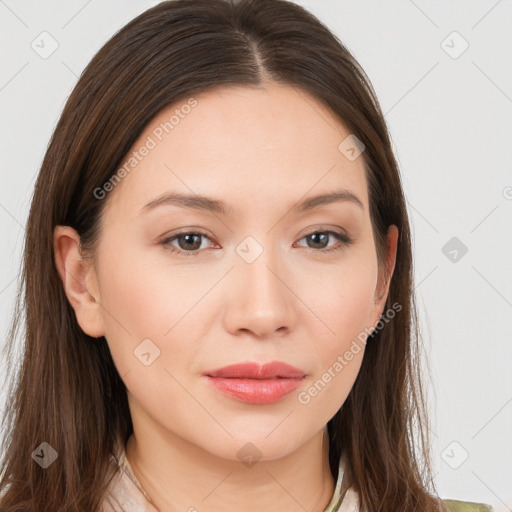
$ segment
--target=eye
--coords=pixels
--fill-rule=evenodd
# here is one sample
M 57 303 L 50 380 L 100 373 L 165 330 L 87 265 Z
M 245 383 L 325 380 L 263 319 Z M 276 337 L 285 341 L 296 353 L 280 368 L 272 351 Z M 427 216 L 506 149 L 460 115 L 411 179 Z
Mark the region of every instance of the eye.
M 343 249 L 348 246 L 353 242 L 353 239 L 344 233 L 331 230 L 317 230 L 300 239 L 312 242 L 308 245 L 308 249 L 312 249 L 317 252 L 329 252 Z M 330 238 L 334 238 L 340 241 L 331 248 L 326 248 Z
M 202 237 L 209 239 L 208 235 L 204 233 L 196 231 L 183 231 L 166 238 L 159 242 L 167 250 L 174 253 L 175 252 L 187 256 L 194 256 L 198 254 L 200 249 L 205 249 L 202 245 Z M 173 242 L 178 242 L 178 247 L 172 244 Z

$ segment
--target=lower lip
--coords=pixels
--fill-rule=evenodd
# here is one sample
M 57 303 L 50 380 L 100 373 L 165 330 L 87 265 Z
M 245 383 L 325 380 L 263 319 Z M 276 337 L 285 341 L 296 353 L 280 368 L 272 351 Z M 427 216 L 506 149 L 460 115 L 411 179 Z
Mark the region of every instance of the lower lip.
M 213 377 L 207 376 L 208 381 L 219 390 L 231 397 L 242 402 L 262 405 L 274 403 L 292 392 L 299 387 L 303 379 L 301 378 L 282 378 L 259 380 L 259 379 L 225 378 Z

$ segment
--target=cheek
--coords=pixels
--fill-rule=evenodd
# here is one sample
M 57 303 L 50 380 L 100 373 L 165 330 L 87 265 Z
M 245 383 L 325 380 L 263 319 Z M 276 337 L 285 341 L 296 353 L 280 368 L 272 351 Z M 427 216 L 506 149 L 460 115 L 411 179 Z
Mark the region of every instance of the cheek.
M 308 285 L 302 288 L 304 300 L 316 314 L 318 318 L 309 322 L 309 339 L 316 341 L 309 347 L 315 370 L 302 393 L 298 395 L 298 402 L 316 410 L 322 417 L 332 417 L 346 399 L 357 377 L 363 360 L 366 336 L 372 326 L 372 315 L 374 294 L 377 277 L 376 261 L 370 256 L 354 253 L 353 257 L 341 260 L 339 265 L 327 268 L 315 279 L 308 279 Z
M 196 320 L 199 309 L 193 307 L 201 297 L 196 287 L 187 285 L 196 281 L 190 276 L 185 276 L 177 270 L 163 268 L 136 258 L 133 250 L 131 256 L 105 265 L 102 271 L 104 277 L 101 296 L 105 309 L 106 337 L 116 368 L 132 398 L 137 404 L 137 414 L 149 414 L 155 421 L 184 430 L 194 421 L 193 415 L 202 413 L 187 391 L 189 384 L 186 379 L 191 370 L 197 345 L 190 340 L 202 339 L 198 330 L 202 324 Z M 177 410 L 186 412 L 177 414 Z
M 377 266 L 371 252 L 355 251 L 345 257 L 340 258 L 339 263 L 323 267 L 320 272 L 305 274 L 305 279 L 296 277 L 299 287 L 299 295 L 318 319 L 315 323 L 317 334 L 316 338 L 323 341 L 317 345 L 321 348 L 322 359 L 325 363 L 325 357 L 332 357 L 333 353 L 343 350 L 345 345 L 358 336 L 363 329 L 372 327 L 372 313 L 374 305 L 374 297 L 377 280 Z
M 357 286 L 351 287 L 347 282 L 342 294 L 333 292 L 331 296 L 332 302 L 325 303 L 325 320 L 330 329 L 327 334 L 320 336 L 312 334 L 315 343 L 310 348 L 310 360 L 315 362 L 313 366 L 314 370 L 308 378 L 304 386 L 297 395 L 297 401 L 304 410 L 314 417 L 321 418 L 324 423 L 330 420 L 344 403 L 352 388 L 360 370 L 364 355 L 366 334 L 369 326 L 369 313 L 372 294 L 368 293 L 369 286 L 363 286 L 359 280 Z
M 184 327 L 193 328 L 196 323 L 190 324 L 189 316 L 200 297 L 197 286 L 192 286 L 193 279 L 180 273 L 179 269 L 164 268 L 155 264 L 144 254 L 126 246 L 126 256 L 116 260 L 104 258 L 100 271 L 100 291 L 103 317 L 105 324 L 105 335 L 108 341 L 111 353 L 120 374 L 125 374 L 129 371 L 139 371 L 141 366 L 139 351 L 150 352 L 151 359 L 158 355 L 156 360 L 161 366 L 171 351 L 169 344 Z M 175 343 L 172 349 L 173 357 L 180 358 L 187 347 L 185 343 Z M 193 336 L 193 332 L 189 332 L 188 336 Z M 108 252 L 108 246 L 103 251 Z
M 135 243 L 116 252 L 127 255 L 115 260 L 102 257 L 100 269 L 100 290 L 107 341 L 115 364 L 121 377 L 127 376 L 126 385 L 135 396 L 145 395 L 145 400 L 157 404 L 156 397 L 180 396 L 183 392 L 178 383 L 169 377 L 168 371 L 181 382 L 203 369 L 197 366 L 198 354 L 209 352 L 201 341 L 208 337 L 208 333 L 217 320 L 220 301 L 218 294 L 222 287 L 221 279 L 230 268 L 223 265 L 179 264 L 162 249 L 148 251 L 143 248 L 137 250 Z M 105 244 L 103 251 L 103 256 L 114 248 Z M 214 351 L 212 357 L 219 356 Z

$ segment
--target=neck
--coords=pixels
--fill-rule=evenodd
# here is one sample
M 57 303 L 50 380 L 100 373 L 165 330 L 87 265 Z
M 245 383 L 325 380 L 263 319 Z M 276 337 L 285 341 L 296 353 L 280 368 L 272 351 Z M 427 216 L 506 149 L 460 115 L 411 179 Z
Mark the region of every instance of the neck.
M 166 431 L 164 436 L 152 431 L 151 436 L 138 435 L 135 423 L 133 432 L 126 445 L 126 455 L 134 473 L 155 507 L 161 511 L 195 511 L 252 512 L 283 512 L 302 512 L 306 510 L 313 512 L 324 512 L 332 497 L 335 486 L 328 462 L 328 437 L 326 428 L 316 434 L 297 450 L 279 459 L 258 461 L 249 467 L 239 461 L 222 459 Z

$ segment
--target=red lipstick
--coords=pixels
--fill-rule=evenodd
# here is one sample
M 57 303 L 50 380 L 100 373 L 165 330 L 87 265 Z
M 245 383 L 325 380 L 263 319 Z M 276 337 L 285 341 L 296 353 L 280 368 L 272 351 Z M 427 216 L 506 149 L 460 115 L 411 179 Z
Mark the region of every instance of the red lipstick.
M 262 405 L 276 402 L 299 387 L 306 374 L 301 370 L 282 362 L 276 361 L 262 365 L 250 362 L 232 365 L 204 373 L 209 382 L 219 390 L 232 398 L 243 402 Z

